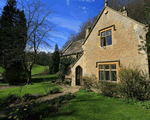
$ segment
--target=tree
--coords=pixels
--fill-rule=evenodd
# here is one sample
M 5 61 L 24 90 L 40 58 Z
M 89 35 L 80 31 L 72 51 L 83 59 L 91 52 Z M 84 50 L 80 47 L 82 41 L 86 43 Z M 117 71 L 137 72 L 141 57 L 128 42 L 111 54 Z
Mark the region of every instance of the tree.
M 37 52 L 37 56 L 36 59 L 35 64 L 37 64 L 45 66 L 49 65 L 50 57 L 50 53 L 43 52 L 39 52 L 38 54 Z
M 21 4 L 23 10 L 24 10 L 27 17 L 27 40 L 26 38 L 27 43 L 27 47 L 24 53 L 23 54 L 23 62 L 22 62 L 24 70 L 25 70 L 28 76 L 27 84 L 29 84 L 31 81 L 31 71 L 34 63 L 35 63 L 37 55 L 37 52 L 41 44 L 45 45 L 49 47 L 51 46 L 48 43 L 49 37 L 49 33 L 54 30 L 52 29 L 56 26 L 50 22 L 49 21 L 51 10 L 39 0 L 22 0 L 20 4 Z M 27 53 L 32 50 L 34 52 L 31 54 L 27 54 Z M 28 66 L 26 65 L 26 61 L 29 61 L 31 62 L 28 62 Z
M 69 65 L 75 62 L 76 58 L 71 57 L 67 58 L 63 57 L 65 58 L 61 58 L 60 60 L 59 69 L 59 75 L 62 80 L 63 81 L 64 81 L 66 72 L 67 72 L 67 69 Z
M 1 58 L 0 64 L 5 70 L 7 76 L 5 76 L 7 80 L 13 81 L 17 79 L 21 79 L 22 75 L 21 77 L 22 72 L 24 75 L 23 67 L 19 65 L 21 65 L 21 61 L 22 61 L 21 57 L 24 51 L 26 43 L 26 37 L 27 33 L 26 26 L 26 20 L 25 16 L 24 11 L 20 11 L 16 6 L 16 0 L 7 0 L 6 6 L 3 9 L 2 16 L 1 14 L 0 21 L 0 45 L 1 43 L 0 52 L 0 60 Z M 14 74 L 9 73 L 12 72 L 12 70 Z M 14 76 L 12 78 L 11 74 L 12 75 Z M 25 29 L 22 29 L 23 28 Z
M 59 71 L 60 55 L 58 46 L 56 43 L 55 48 L 55 50 L 53 54 L 52 54 L 50 58 L 49 69 L 50 73 L 53 74 Z

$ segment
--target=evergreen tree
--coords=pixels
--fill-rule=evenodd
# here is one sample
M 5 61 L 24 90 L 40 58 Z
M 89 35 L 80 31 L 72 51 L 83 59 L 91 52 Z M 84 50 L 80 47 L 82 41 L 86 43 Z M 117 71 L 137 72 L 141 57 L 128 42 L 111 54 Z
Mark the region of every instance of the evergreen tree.
M 9 75 L 8 71 L 9 72 L 11 72 L 11 69 L 16 72 L 14 78 L 15 79 L 19 79 L 19 76 L 21 71 L 24 72 L 21 64 L 22 62 L 22 55 L 26 46 L 26 39 L 27 33 L 26 24 L 26 20 L 25 16 L 24 11 L 20 11 L 20 10 L 16 8 L 16 0 L 7 0 L 6 6 L 3 9 L 2 16 L 1 14 L 0 21 L 0 42 L 1 46 L 0 49 L 0 57 L 1 61 L 0 62 L 0 66 L 1 66 L 6 70 L 6 74 Z
M 56 43 L 55 48 L 55 50 L 53 54 L 52 54 L 50 58 L 49 69 L 50 73 L 53 74 L 59 71 L 60 55 L 58 46 Z

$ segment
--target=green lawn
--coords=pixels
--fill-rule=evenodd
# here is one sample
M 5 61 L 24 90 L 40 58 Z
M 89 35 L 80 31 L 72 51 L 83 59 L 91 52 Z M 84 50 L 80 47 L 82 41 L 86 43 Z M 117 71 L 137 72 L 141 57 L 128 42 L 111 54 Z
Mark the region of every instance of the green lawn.
M 45 120 L 149 120 L 150 118 L 150 109 L 145 109 L 141 106 L 137 106 L 126 103 L 122 101 L 118 101 L 113 98 L 105 97 L 104 97 L 101 95 L 97 95 L 96 93 L 90 92 L 84 93 L 82 89 L 81 91 L 76 92 L 76 95 L 77 97 L 71 100 L 69 104 L 62 107 L 58 113 L 51 115 Z
M 55 74 L 53 75 L 39 76 L 33 77 L 31 82 L 35 83 L 32 85 L 25 85 L 22 90 L 20 95 L 22 96 L 23 95 L 26 93 L 36 94 L 37 93 L 41 93 L 46 94 L 46 92 L 44 88 L 45 87 L 48 89 L 50 89 L 55 86 L 56 87 L 57 87 L 61 90 L 62 88 L 60 86 L 51 84 L 51 83 L 50 81 L 54 79 L 57 79 L 58 77 L 59 76 Z M 15 94 L 19 94 L 19 92 L 21 88 L 22 87 L 14 87 L 16 88 L 12 88 L 1 90 L 0 91 L 0 98 L 3 98 L 7 96 L 10 92 Z M 45 80 L 45 82 L 46 84 L 41 83 Z M 0 85 L 2 85 L 1 83 Z
M 49 66 L 45 66 L 34 64 L 32 70 L 31 71 L 31 75 L 33 75 L 38 74 L 43 72 L 46 67 L 48 70 Z

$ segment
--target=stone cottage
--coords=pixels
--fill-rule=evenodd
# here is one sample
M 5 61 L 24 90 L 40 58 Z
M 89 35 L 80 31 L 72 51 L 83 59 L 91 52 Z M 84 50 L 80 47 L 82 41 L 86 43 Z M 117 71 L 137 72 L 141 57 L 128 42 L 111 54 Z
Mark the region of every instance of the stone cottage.
M 62 52 L 62 56 L 60 57 L 66 57 L 70 56 L 75 57 L 77 58 L 75 62 L 67 68 L 69 72 L 68 72 L 67 76 L 72 78 L 72 86 L 81 85 L 82 85 L 81 77 L 84 76 L 90 76 L 91 74 L 95 74 L 98 79 L 101 80 L 106 80 L 114 82 L 118 82 L 117 76 L 119 69 L 123 66 L 133 65 L 138 67 L 141 69 L 146 70 L 147 73 L 149 73 L 147 55 L 144 51 L 140 51 L 144 54 L 139 54 L 138 47 L 138 45 L 142 44 L 140 41 L 142 40 L 141 37 L 145 39 L 146 37 L 146 33 L 148 32 L 148 28 L 143 24 L 136 21 L 127 16 L 127 12 L 124 6 L 123 12 L 117 11 L 107 6 L 107 2 L 105 2 L 105 5 L 101 12 L 98 16 L 93 26 L 87 28 L 86 30 L 86 34 L 85 39 L 80 40 L 71 42 L 66 49 Z

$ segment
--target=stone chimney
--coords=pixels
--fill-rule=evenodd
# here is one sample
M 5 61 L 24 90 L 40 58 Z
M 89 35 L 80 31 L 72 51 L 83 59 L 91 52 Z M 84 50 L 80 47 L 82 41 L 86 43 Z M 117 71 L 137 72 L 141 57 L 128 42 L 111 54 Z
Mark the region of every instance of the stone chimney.
M 125 16 L 127 16 L 127 12 L 125 7 L 123 7 L 122 15 L 123 14 Z
M 87 37 L 90 31 L 91 27 L 89 25 L 86 29 L 85 39 Z
M 105 6 L 109 5 L 108 4 L 107 0 L 105 0 Z

